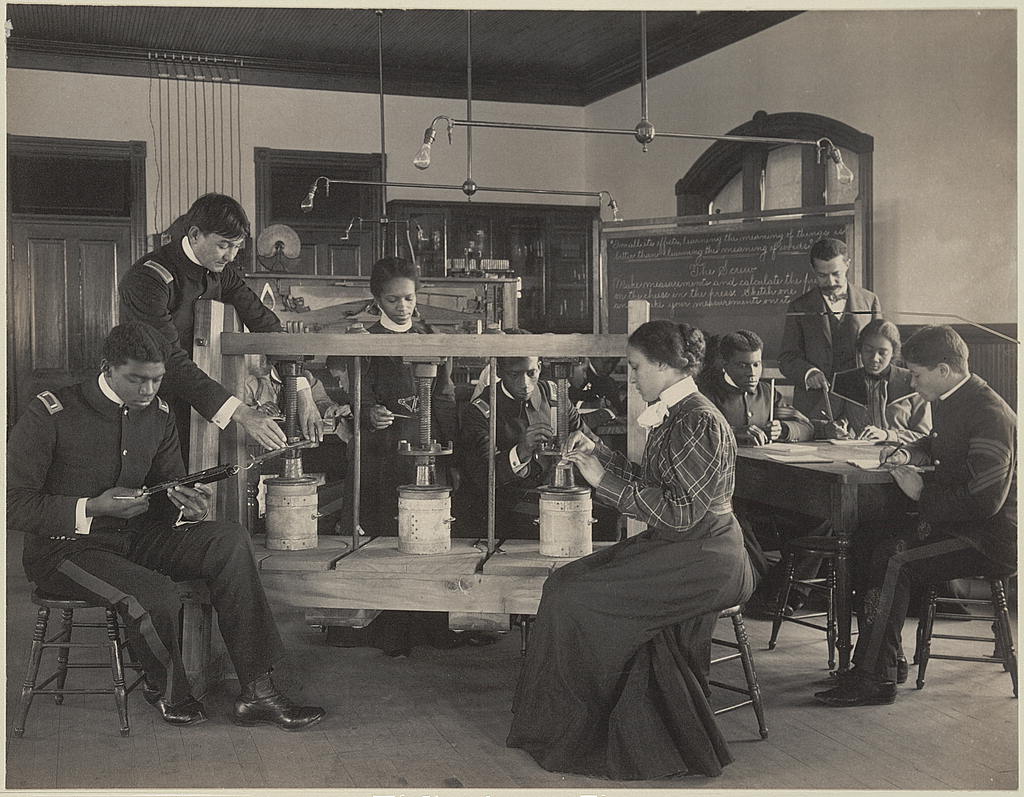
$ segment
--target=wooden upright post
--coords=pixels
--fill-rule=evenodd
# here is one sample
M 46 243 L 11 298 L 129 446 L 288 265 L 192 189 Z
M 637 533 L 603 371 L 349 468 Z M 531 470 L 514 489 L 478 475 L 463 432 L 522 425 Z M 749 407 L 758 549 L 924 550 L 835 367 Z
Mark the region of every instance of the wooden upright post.
M 647 432 L 638 425 L 637 418 L 646 405 L 636 387 L 630 381 L 628 385 L 627 400 L 627 458 L 634 463 L 641 460 L 647 436 Z M 627 307 L 627 329 L 630 334 L 638 327 L 650 320 L 650 303 L 645 300 L 629 300 Z M 627 536 L 634 536 L 646 528 L 645 524 L 633 518 L 627 518 Z

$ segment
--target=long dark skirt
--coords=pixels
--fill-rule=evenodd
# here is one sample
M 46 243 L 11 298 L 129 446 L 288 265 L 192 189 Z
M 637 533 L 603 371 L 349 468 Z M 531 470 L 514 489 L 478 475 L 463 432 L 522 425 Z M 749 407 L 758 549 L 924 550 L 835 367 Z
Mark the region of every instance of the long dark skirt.
M 736 519 L 730 515 L 709 515 L 685 535 L 651 529 L 563 567 L 551 575 L 546 582 L 513 705 L 514 716 L 507 746 L 524 748 L 547 770 L 606 776 L 617 780 L 658 778 L 684 772 L 716 776 L 732 760 L 707 701 L 707 683 L 711 635 L 719 610 L 745 601 L 754 589 L 754 576 Z

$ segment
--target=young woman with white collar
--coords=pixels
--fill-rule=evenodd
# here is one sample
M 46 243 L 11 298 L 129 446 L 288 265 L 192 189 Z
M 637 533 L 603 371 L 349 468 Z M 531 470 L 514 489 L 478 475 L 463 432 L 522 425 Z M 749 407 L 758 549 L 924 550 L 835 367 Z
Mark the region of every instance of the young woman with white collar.
M 744 602 L 754 589 L 754 576 L 731 505 L 737 444 L 728 423 L 714 405 L 696 390 L 692 376 L 700 370 L 705 352 L 704 334 L 689 325 L 656 320 L 640 326 L 627 341 L 630 377 L 644 399 L 652 403 L 637 420 L 650 430 L 641 463 L 637 465 L 581 431 L 570 435 L 565 453 L 595 490 L 597 500 L 647 524 L 646 531 L 560 568 L 547 579 L 513 705 L 514 717 L 507 744 L 525 749 L 546 769 L 601 775 L 616 779 L 652 779 L 684 772 L 718 775 L 731 758 L 711 713 L 702 687 L 709 664 L 710 635 L 720 609 Z

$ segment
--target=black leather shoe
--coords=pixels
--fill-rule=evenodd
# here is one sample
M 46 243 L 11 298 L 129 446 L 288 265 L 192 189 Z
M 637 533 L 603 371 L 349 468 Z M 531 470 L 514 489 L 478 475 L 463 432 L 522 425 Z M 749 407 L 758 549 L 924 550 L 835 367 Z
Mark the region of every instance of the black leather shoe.
M 191 696 L 175 705 L 170 705 L 157 689 L 144 685 L 143 694 L 145 700 L 159 711 L 163 720 L 171 725 L 182 726 L 196 724 L 204 721 L 208 718 L 202 703 Z
M 896 684 L 891 681 L 870 681 L 864 678 L 854 676 L 842 678 L 837 686 L 828 690 L 815 693 L 815 698 L 820 702 L 831 707 L 846 707 L 866 705 L 877 705 L 892 704 L 896 698 Z
M 259 698 L 246 696 L 240 697 L 235 701 L 232 720 L 236 725 L 250 726 L 263 723 L 275 725 L 284 730 L 295 731 L 304 729 L 320 721 L 325 716 L 325 711 L 322 707 L 296 705 L 281 693 L 276 691 L 271 696 Z
M 909 673 L 909 664 L 906 658 L 902 655 L 897 658 L 896 684 L 902 684 L 907 681 Z

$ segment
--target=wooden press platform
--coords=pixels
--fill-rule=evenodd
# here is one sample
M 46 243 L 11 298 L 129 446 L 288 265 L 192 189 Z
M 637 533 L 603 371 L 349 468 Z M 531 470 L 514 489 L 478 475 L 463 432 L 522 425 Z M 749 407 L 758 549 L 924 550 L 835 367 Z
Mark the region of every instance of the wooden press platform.
M 544 581 L 552 571 L 573 559 L 540 556 L 536 540 L 509 540 L 501 542 L 496 551 L 488 558 L 485 541 L 454 539 L 449 553 L 419 555 L 399 553 L 397 537 L 372 537 L 352 551 L 350 537 L 320 536 L 318 548 L 305 551 L 269 551 L 259 536 L 254 539 L 262 580 L 270 600 L 305 608 L 444 611 L 456 614 L 534 614 L 538 607 Z M 599 542 L 594 547 L 606 546 L 613 543 Z

